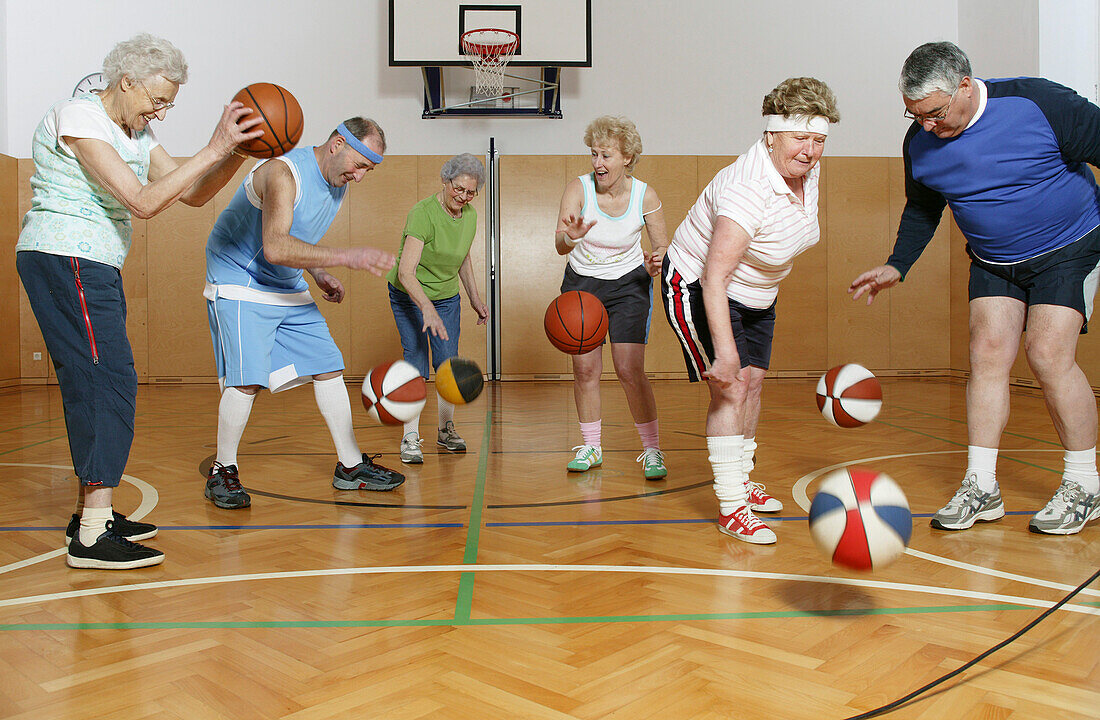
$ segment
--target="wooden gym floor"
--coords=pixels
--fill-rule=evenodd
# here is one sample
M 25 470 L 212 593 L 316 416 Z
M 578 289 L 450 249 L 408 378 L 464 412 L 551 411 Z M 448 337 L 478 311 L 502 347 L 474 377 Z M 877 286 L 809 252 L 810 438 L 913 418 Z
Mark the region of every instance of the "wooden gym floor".
M 213 453 L 217 400 L 215 386 L 141 387 L 134 449 L 115 507 L 158 523 L 166 562 L 160 567 L 118 573 L 68 569 L 59 550 L 75 494 L 57 388 L 29 385 L 0 391 L 0 717 L 13 719 L 396 718 L 844 718 L 893 700 L 955 668 L 1008 636 L 1093 573 L 1100 564 L 1100 522 L 1069 538 L 1029 535 L 1026 522 L 1058 485 L 1062 457 L 1039 393 L 1017 388 L 998 470 L 1009 516 L 962 533 L 933 532 L 926 519 L 957 487 L 965 460 L 964 387 L 951 380 L 886 380 L 884 412 L 870 427 L 846 431 L 830 427 L 816 412 L 811 379 L 767 380 L 756 479 L 787 506 L 771 523 L 780 540 L 774 547 L 750 546 L 717 533 L 703 430 L 706 388 L 681 381 L 655 382 L 669 479 L 649 484 L 640 477 L 638 440 L 617 384 L 604 383 L 604 467 L 580 476 L 563 470 L 578 439 L 570 383 L 496 383 L 456 417 L 470 450 L 464 456 L 438 452 L 429 435 L 422 467 L 404 467 L 408 482 L 395 493 L 345 493 L 330 488 L 334 452 L 308 388 L 259 398 L 240 452 L 241 477 L 254 499 L 248 511 L 219 510 L 203 499 L 201 469 Z M 890 718 L 1097 718 L 1100 710 L 1100 590 L 1093 586 L 1017 641 Z M 806 529 L 806 494 L 824 468 L 854 462 L 890 473 L 905 488 L 916 518 L 909 555 L 870 576 L 833 568 L 813 547 Z M 369 425 L 357 405 L 359 441 L 395 468 L 399 430 Z M 434 427 L 434 402 L 430 398 L 422 427 Z

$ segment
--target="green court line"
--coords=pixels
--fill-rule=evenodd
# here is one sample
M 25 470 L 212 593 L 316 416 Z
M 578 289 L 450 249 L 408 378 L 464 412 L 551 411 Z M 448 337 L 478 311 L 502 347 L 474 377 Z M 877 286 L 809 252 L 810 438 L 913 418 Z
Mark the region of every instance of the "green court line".
M 966 448 L 967 444 L 940 437 L 936 435 L 924 432 L 886 421 L 876 420 L 875 422 L 886 426 L 916 434 L 962 448 Z M 1002 453 L 998 454 L 998 459 L 1005 459 L 1026 466 L 1052 473 L 1061 475 L 1061 470 L 1057 470 L 1020 459 L 1011 455 L 1011 451 L 1005 451 Z M 1039 442 L 1045 442 L 1034 438 L 1026 438 Z
M 918 410 L 901 406 L 892 406 L 898 409 L 932 418 L 947 421 L 953 423 L 965 425 L 967 421 L 942 416 L 922 410 Z M 1029 440 L 1043 444 L 1050 445 L 1056 448 L 1061 447 L 1060 443 L 1041 439 L 1030 436 L 1008 431 L 1003 431 L 1002 435 Z
M 1030 607 L 1011 604 L 987 604 L 979 605 L 934 606 L 890 608 L 849 608 L 813 611 L 768 611 L 717 613 L 558 617 L 540 618 L 478 618 L 336 621 L 221 622 L 160 622 L 0 624 L 0 631 L 115 630 L 213 629 L 298 629 L 321 628 L 396 627 L 455 627 L 588 624 L 661 622 L 690 622 L 724 620 L 780 619 L 830 617 L 853 617 L 971 612 L 996 612 L 1008 610 L 1034 610 Z
M 67 434 L 58 436 L 19 447 L 3 451 L 0 451 L 0 456 L 32 448 L 44 444 L 67 438 Z
M 483 427 L 483 437 L 480 450 L 479 462 L 474 492 L 470 505 L 471 513 L 467 526 L 467 535 L 463 563 L 468 565 L 477 563 L 478 546 L 484 506 L 484 495 L 493 415 L 491 402 L 486 401 L 486 411 Z M 470 622 L 473 594 L 476 572 L 463 572 L 460 576 L 459 586 L 456 601 L 454 622 L 460 624 Z

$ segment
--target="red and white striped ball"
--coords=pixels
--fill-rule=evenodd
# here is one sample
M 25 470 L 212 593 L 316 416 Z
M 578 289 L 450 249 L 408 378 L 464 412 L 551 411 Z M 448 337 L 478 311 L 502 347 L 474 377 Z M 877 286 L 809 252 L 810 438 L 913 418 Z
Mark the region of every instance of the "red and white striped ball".
M 416 417 L 421 411 L 425 403 L 426 395 L 426 384 L 419 372 L 413 365 L 403 360 L 397 360 L 371 369 L 364 380 L 362 391 L 362 400 L 369 416 L 376 421 L 388 425 L 399 425 Z
M 907 499 L 898 484 L 886 474 L 855 467 L 835 470 L 825 475 L 812 501 L 809 513 L 810 534 L 818 548 L 829 557 L 833 563 L 857 570 L 879 569 L 891 563 L 903 554 L 911 536 L 912 521 Z
M 871 372 L 857 364 L 846 364 L 833 368 L 821 377 L 817 385 L 816 395 L 817 405 L 823 416 L 834 425 L 844 428 L 852 428 L 862 426 L 875 418 L 881 409 L 882 401 L 881 385 Z

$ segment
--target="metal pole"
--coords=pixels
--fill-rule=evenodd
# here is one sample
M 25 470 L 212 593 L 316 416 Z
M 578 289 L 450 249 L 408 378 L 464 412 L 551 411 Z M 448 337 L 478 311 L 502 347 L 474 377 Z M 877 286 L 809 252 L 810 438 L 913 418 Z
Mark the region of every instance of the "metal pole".
M 490 310 L 490 316 L 486 335 L 487 379 L 492 380 L 501 380 L 501 330 L 502 324 L 501 311 L 502 307 L 500 281 L 500 235 L 499 156 L 495 147 L 495 138 L 490 137 L 489 148 L 486 158 L 487 177 L 486 186 L 486 256 L 487 294 Z

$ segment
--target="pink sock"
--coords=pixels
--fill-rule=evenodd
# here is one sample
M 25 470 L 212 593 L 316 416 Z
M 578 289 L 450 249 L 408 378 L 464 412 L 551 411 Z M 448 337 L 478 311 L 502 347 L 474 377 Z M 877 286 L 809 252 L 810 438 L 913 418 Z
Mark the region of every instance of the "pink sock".
M 644 449 L 659 449 L 659 438 L 658 419 L 642 424 L 634 423 L 639 435 Z
M 602 419 L 596 421 L 587 423 L 583 422 L 579 423 L 584 444 L 597 447 L 601 447 Z

